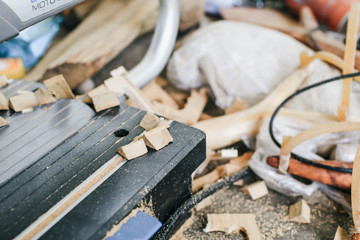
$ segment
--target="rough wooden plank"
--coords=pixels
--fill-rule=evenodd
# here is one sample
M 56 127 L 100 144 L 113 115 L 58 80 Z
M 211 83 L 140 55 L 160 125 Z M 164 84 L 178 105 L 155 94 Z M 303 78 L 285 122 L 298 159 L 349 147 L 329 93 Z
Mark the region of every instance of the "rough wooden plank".
M 139 125 L 147 131 L 148 131 L 155 128 L 159 125 L 160 121 L 160 119 L 155 115 L 153 113 L 147 112 L 141 121 Z
M 145 143 L 143 139 L 140 139 L 140 140 L 133 142 L 132 142 L 117 149 L 117 152 L 122 155 L 122 156 L 128 160 L 131 160 L 138 157 L 143 155 L 147 153 L 148 151 L 146 147 Z
M 38 103 L 34 93 L 32 92 L 28 92 L 10 98 L 9 102 L 9 106 L 16 112 L 19 112 L 25 109 L 33 108 L 34 107 L 38 105 Z
M 258 199 L 268 194 L 268 190 L 266 185 L 264 181 L 259 181 L 254 183 L 253 183 L 243 188 L 243 192 L 244 191 L 254 200 Z
M 156 150 L 160 150 L 162 148 L 166 146 L 171 142 L 173 141 L 173 139 L 166 127 L 157 127 L 144 134 L 144 140 L 146 145 L 151 148 Z
M 63 74 L 69 83 L 70 87 L 73 89 L 90 77 L 132 42 L 138 36 L 154 28 L 156 23 L 158 4 L 158 0 L 106 0 L 99 4 L 93 12 L 73 31 L 65 38 L 50 50 L 30 73 L 27 77 L 28 80 L 36 81 L 41 79 L 45 79 L 59 73 Z
M 8 123 L 4 118 L 0 117 L 0 127 L 2 127 L 6 125 L 8 125 Z
M 71 90 L 69 86 L 66 81 L 62 75 L 57 75 L 53 77 L 44 81 L 44 83 L 45 85 L 56 98 L 57 99 L 73 99 L 74 97 L 74 95 Z
M 109 91 L 103 93 L 95 95 L 96 96 L 91 97 L 96 112 L 98 112 L 114 107 L 119 106 L 120 104 L 119 100 L 116 94 L 116 93 Z
M 207 214 L 208 223 L 204 231 L 206 232 L 221 231 L 230 234 L 234 232 L 238 232 L 242 231 L 246 233 L 248 240 L 257 240 L 262 239 L 259 228 L 256 222 L 256 214 Z
M 36 93 L 34 93 L 37 100 L 39 106 L 51 103 L 56 102 L 56 100 L 51 93 L 47 90 L 41 87 L 39 89 L 34 92 Z
M 9 105 L 9 101 L 0 91 L 0 110 L 8 110 L 9 108 L 8 103 Z
M 289 210 L 289 214 L 288 217 L 289 221 L 292 221 L 300 223 L 310 223 L 310 208 L 304 200 L 303 199 L 290 206 Z

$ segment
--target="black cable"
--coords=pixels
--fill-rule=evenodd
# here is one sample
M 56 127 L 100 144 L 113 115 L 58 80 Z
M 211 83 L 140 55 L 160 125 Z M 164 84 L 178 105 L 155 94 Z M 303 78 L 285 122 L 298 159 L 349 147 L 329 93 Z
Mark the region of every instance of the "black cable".
M 160 230 L 156 234 L 152 239 L 156 239 L 165 240 L 173 230 L 178 219 L 193 208 L 196 205 L 204 199 L 225 187 L 233 183 L 250 175 L 253 172 L 248 168 L 243 170 L 226 178 L 222 179 L 203 190 L 198 192 L 180 206 L 173 215 L 171 215 Z
M 360 73 L 352 73 L 350 74 L 342 75 L 329 79 L 310 85 L 296 91 L 291 95 L 284 100 L 276 109 L 272 115 L 270 120 L 269 127 L 269 131 L 272 141 L 281 149 L 281 145 L 276 139 L 273 132 L 273 126 L 274 120 L 281 108 L 294 97 L 306 91 L 319 86 L 346 78 L 352 78 L 358 76 L 360 76 Z M 335 167 L 321 164 L 322 163 L 315 162 L 303 157 L 293 153 L 290 155 L 301 162 L 317 167 L 324 169 L 329 170 L 346 173 L 352 173 L 352 169 L 350 168 Z

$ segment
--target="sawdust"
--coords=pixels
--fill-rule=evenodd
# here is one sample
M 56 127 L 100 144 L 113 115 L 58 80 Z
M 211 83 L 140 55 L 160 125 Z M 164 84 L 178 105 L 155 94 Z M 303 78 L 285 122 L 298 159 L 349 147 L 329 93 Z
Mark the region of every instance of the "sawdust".
M 192 210 L 190 218 L 188 218 L 185 222 L 180 228 L 170 239 L 171 240 L 180 240 L 184 239 L 183 234 L 183 232 L 191 226 L 194 222 L 195 218 L 194 214 L 194 210 Z
M 287 220 L 289 206 L 301 198 L 290 198 L 270 190 L 268 195 L 255 201 L 240 191 L 239 187 L 233 186 L 222 190 L 210 197 L 212 204 L 192 213 L 193 220 L 190 226 L 182 227 L 182 239 L 246 239 L 246 234 L 240 233 L 227 234 L 220 232 L 205 233 L 203 230 L 206 226 L 206 215 L 209 213 L 251 213 L 256 215 L 256 220 L 259 226 L 262 239 L 333 239 L 338 225 L 342 227 L 347 231 L 352 228 L 352 221 L 350 216 L 338 205 L 327 198 L 324 194 L 319 191 L 315 192 L 312 196 L 306 199 L 311 209 L 311 224 L 302 224 L 291 222 Z
M 156 216 L 155 215 L 153 208 L 152 198 L 151 196 L 147 202 L 144 198 L 138 205 L 138 207 L 134 208 L 130 213 L 117 224 L 112 227 L 106 234 L 106 236 L 102 239 L 106 239 L 116 234 L 116 233 L 121 227 L 124 224 L 131 218 L 136 216 L 136 214 L 140 211 L 144 212 L 152 216 Z

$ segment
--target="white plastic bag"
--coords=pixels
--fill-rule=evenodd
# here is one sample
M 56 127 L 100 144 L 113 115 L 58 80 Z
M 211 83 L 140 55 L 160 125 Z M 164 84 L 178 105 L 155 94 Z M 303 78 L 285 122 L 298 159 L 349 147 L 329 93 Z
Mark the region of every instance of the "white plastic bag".
M 245 101 L 250 106 L 262 99 L 282 81 L 287 76 L 294 71 L 299 64 L 299 55 L 304 50 L 311 52 L 307 47 L 289 36 L 277 31 L 255 25 L 245 23 L 228 21 L 218 21 L 198 30 L 187 39 L 182 47 L 175 51 L 169 62 L 167 70 L 168 79 L 179 88 L 188 89 L 196 88 L 205 84 L 209 84 L 216 98 L 216 104 L 223 108 L 228 107 L 236 97 Z

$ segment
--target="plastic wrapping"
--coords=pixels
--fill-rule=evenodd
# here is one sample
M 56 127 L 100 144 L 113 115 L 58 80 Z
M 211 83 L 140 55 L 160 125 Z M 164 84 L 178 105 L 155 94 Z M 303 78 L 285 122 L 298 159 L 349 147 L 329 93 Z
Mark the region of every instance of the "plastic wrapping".
M 223 108 L 227 107 L 237 98 L 244 100 L 250 106 L 262 99 L 282 81 L 287 76 L 294 71 L 299 64 L 299 55 L 304 50 L 310 50 L 305 46 L 292 38 L 280 32 L 254 25 L 239 22 L 225 21 L 218 21 L 200 29 L 190 36 L 179 49 L 175 51 L 169 62 L 167 70 L 168 79 L 179 88 L 188 90 L 199 87 L 205 84 L 209 84 L 216 98 L 216 104 Z
M 270 137 L 268 129 L 269 125 L 269 118 L 264 120 L 264 121 L 257 136 L 256 146 L 256 150 L 249 164 L 253 171 L 258 175 L 265 180 L 268 186 L 273 189 L 288 196 L 300 196 L 298 195 L 309 196 L 318 188 L 318 183 L 307 185 L 295 179 L 289 174 L 284 175 L 277 172 L 277 170 L 266 163 L 266 159 L 268 156 L 279 155 L 280 150 L 273 142 Z M 319 154 L 322 154 L 318 151 L 325 148 L 325 146 L 334 147 L 336 144 L 357 141 L 360 139 L 360 135 L 355 132 L 345 132 L 343 133 L 331 133 L 318 136 L 303 143 L 296 147 L 293 152 L 301 156 L 314 160 L 324 160 Z M 302 131 L 310 127 L 314 126 L 312 122 L 304 121 L 299 119 L 286 117 L 277 117 L 274 126 L 274 133 L 279 142 L 283 142 L 281 140 L 283 136 L 293 136 Z
M 286 107 L 294 109 L 312 111 L 320 112 L 335 115 L 336 117 L 338 107 L 341 103 L 342 85 L 342 81 L 336 81 L 316 88 L 312 89 L 301 94 L 297 96 L 286 105 Z M 323 80 L 338 76 L 341 74 L 340 72 L 319 60 L 316 60 L 312 63 L 316 66 L 312 70 L 310 75 L 303 84 L 301 88 L 305 86 L 319 82 Z M 352 88 L 350 107 L 350 115 L 360 116 L 360 85 L 357 81 L 353 81 Z

